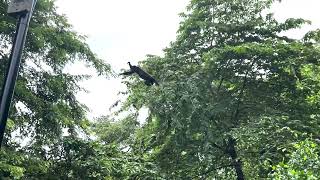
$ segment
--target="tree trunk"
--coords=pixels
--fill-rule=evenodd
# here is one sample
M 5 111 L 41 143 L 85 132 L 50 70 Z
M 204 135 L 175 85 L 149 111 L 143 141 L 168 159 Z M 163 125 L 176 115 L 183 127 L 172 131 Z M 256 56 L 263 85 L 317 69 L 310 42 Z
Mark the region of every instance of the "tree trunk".
M 245 180 L 244 175 L 242 167 L 242 163 L 240 159 L 238 157 L 236 150 L 236 140 L 232 138 L 229 138 L 227 147 L 226 152 L 231 158 L 232 159 L 232 163 L 235 169 L 237 177 L 237 180 Z

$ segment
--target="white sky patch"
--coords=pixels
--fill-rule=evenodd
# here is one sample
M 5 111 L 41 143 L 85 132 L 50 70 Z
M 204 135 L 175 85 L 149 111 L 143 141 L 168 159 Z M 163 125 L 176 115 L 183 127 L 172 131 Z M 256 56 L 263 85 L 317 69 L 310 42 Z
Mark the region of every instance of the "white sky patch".
M 301 29 L 290 30 L 286 35 L 295 38 L 299 39 L 303 37 L 306 32 L 320 28 L 319 10 L 320 4 L 320 0 L 282 0 L 282 2 L 281 3 L 277 3 L 273 6 L 272 10 L 274 11 L 275 17 L 275 18 L 281 22 L 283 22 L 288 18 L 301 18 L 312 21 L 312 24 L 303 26 Z
M 184 11 L 188 3 L 188 0 L 92 0 L 57 0 L 56 4 L 59 12 L 66 15 L 73 26 L 75 31 L 88 36 L 88 43 L 93 51 L 101 58 L 111 65 L 116 72 L 120 72 L 120 69 L 128 69 L 127 61 L 131 61 L 133 65 L 145 58 L 146 54 L 162 55 L 162 49 L 169 45 L 170 42 L 175 40 L 177 30 L 181 19 L 178 14 Z M 81 83 L 90 93 L 79 93 L 78 96 L 79 101 L 87 105 L 90 109 L 89 118 L 105 115 L 109 113 L 109 107 L 120 98 L 117 95 L 120 90 L 125 90 L 125 86 L 121 82 L 121 77 L 109 80 L 102 77 L 94 77 L 89 80 Z M 84 65 L 77 64 L 67 69 L 74 74 L 88 72 Z
M 175 40 L 176 34 L 180 20 L 178 14 L 184 11 L 190 0 L 89 0 L 57 0 L 58 11 L 66 15 L 73 26 L 75 31 L 88 36 L 88 42 L 91 48 L 100 58 L 105 59 L 107 63 L 111 64 L 115 71 L 128 68 L 127 62 L 130 61 L 135 64 L 139 61 L 144 59 L 146 54 L 162 55 L 162 49 L 168 46 L 170 42 Z M 110 106 L 118 99 L 117 93 L 126 88 L 121 83 L 121 77 L 114 79 L 107 79 L 100 77 L 95 77 L 81 84 L 91 93 L 79 93 L 78 98 L 81 102 L 87 105 L 91 110 L 89 114 L 90 118 L 108 114 Z M 312 21 L 314 25 L 305 27 L 301 30 L 295 30 L 289 32 L 290 37 L 301 38 L 303 34 L 309 30 L 319 28 L 320 26 L 320 19 L 318 19 L 318 10 L 320 6 L 320 0 L 283 0 L 283 2 L 274 6 L 275 17 L 281 21 L 291 17 L 300 18 L 304 18 Z M 81 73 L 87 72 L 84 67 L 85 66 L 77 65 L 68 70 Z

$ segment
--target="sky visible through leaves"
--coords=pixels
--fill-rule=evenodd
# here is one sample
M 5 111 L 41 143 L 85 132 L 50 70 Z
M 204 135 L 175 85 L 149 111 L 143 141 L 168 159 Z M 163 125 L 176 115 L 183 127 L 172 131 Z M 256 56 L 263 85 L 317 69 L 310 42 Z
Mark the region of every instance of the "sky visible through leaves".
M 88 37 L 88 42 L 93 51 L 109 63 L 118 74 L 121 69 L 127 69 L 127 62 L 130 61 L 135 64 L 140 60 L 144 59 L 146 54 L 162 55 L 162 49 L 169 45 L 170 42 L 175 40 L 176 32 L 180 23 L 179 13 L 184 11 L 189 1 L 187 0 L 141 0 L 137 1 L 121 0 L 93 0 L 89 1 L 81 0 L 57 0 L 58 11 L 66 15 L 76 31 Z M 126 88 L 121 82 L 121 77 L 106 79 L 102 77 L 94 77 L 81 83 L 90 93 L 85 92 L 78 94 L 79 100 L 90 108 L 89 117 L 96 117 L 107 114 L 111 105 L 120 98 L 117 93 Z M 320 26 L 320 20 L 318 17 L 318 8 L 320 5 L 320 0 L 285 0 L 280 4 L 275 4 L 272 9 L 277 19 L 281 21 L 287 18 L 304 18 L 312 21 L 312 25 L 304 27 L 298 30 L 293 30 L 287 33 L 290 37 L 301 38 L 305 32 Z M 78 64 L 66 69 L 75 74 L 84 73 L 91 74 L 90 70 L 81 64 Z M 144 116 L 147 111 L 144 111 L 140 113 Z

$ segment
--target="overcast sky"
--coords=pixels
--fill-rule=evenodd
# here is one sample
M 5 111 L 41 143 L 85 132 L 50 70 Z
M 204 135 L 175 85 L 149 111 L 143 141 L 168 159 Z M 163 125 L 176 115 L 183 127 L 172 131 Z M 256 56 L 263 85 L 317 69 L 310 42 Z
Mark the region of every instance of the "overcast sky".
M 130 61 L 136 63 L 144 58 L 146 54 L 162 55 L 162 49 L 169 45 L 170 41 L 174 41 L 180 20 L 178 14 L 183 11 L 190 0 L 57 0 L 58 11 L 66 15 L 76 31 L 89 37 L 87 41 L 91 48 L 100 58 L 104 59 L 107 63 L 111 64 L 115 71 L 119 72 L 121 68 L 125 69 L 128 68 L 126 62 Z M 88 106 L 90 109 L 89 117 L 96 117 L 102 115 L 108 114 L 109 107 L 119 98 L 117 94 L 120 90 L 126 88 L 120 83 L 122 78 L 114 79 L 108 79 L 95 77 L 81 84 L 91 93 L 80 93 L 78 96 L 80 101 Z M 306 31 L 320 27 L 319 10 L 320 4 L 320 0 L 283 0 L 283 2 L 274 6 L 273 9 L 276 18 L 282 21 L 287 18 L 294 17 L 300 17 L 311 20 L 313 24 L 300 30 L 291 31 L 290 36 L 300 38 Z M 90 73 L 84 66 L 76 65 L 68 70 L 75 73 L 80 72 L 86 72 Z

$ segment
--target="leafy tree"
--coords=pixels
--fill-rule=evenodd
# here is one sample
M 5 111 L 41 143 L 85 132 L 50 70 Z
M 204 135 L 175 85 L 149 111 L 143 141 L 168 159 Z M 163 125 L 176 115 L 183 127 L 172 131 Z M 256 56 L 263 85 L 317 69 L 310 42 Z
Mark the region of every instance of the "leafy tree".
M 136 119 L 138 117 L 135 115 L 133 115 L 119 121 L 115 120 L 110 117 L 101 117 L 96 120 L 96 122 L 91 125 L 92 131 L 99 139 L 102 143 L 108 144 L 112 144 L 116 146 L 119 146 L 119 148 L 131 148 L 129 147 L 132 142 L 134 133 L 137 128 L 139 128 L 139 124 Z
M 294 145 L 296 149 L 290 156 L 289 158 L 290 158 L 288 162 L 282 162 L 277 165 L 273 167 L 275 172 L 272 174 L 272 178 L 277 179 L 317 179 L 320 177 L 319 168 L 320 170 L 319 151 L 319 147 L 316 143 L 309 140 L 306 140 L 301 142 Z
M 0 178 L 21 179 L 190 179 L 240 179 L 283 178 L 318 178 L 317 169 L 318 147 L 311 140 L 303 141 L 308 137 L 319 137 L 320 113 L 319 50 L 320 30 L 308 32 L 301 41 L 278 35 L 288 30 L 298 28 L 309 21 L 301 19 L 289 19 L 282 23 L 278 22 L 267 11 L 274 1 L 270 0 L 192 0 L 186 13 L 180 15 L 185 19 L 181 22 L 176 41 L 166 48 L 164 57 L 150 55 L 140 64 L 159 81 L 160 86 L 148 86 L 134 77 L 124 82 L 128 87 L 128 98 L 120 111 L 134 112 L 120 121 L 116 121 L 109 117 L 103 117 L 91 124 L 85 117 L 85 106 L 76 101 L 75 94 L 82 89 L 78 84 L 86 75 L 70 75 L 63 70 L 66 65 L 81 60 L 87 63 L 101 75 L 110 75 L 110 67 L 89 50 L 84 37 L 74 32 L 64 16 L 57 14 L 53 0 L 39 0 L 32 20 L 9 119 L 4 150 L 0 152 Z M 0 61 L 1 83 L 9 60 L 9 53 L 16 21 L 6 15 L 7 0 L 1 0 L 0 5 Z M 138 124 L 138 109 L 147 107 L 150 113 L 145 124 Z M 27 145 L 22 146 L 15 134 L 28 141 Z M 300 141 L 293 149 L 292 144 Z
M 116 121 L 110 117 L 103 117 L 99 118 L 96 122 L 92 124 L 92 130 L 101 146 L 111 146 L 117 150 L 116 153 L 111 153 L 109 158 L 104 157 L 108 161 L 112 161 L 112 171 L 108 174 L 107 178 L 126 179 L 164 179 L 160 173 L 158 168 L 154 162 L 154 159 L 144 154 L 139 154 L 135 151 L 141 144 L 136 144 L 134 139 L 139 133 L 139 124 L 136 120 L 137 114 L 132 115 L 134 116 L 129 116 L 121 120 Z M 101 166 L 105 168 L 104 164 Z
M 62 150 L 56 148 L 63 140 L 63 131 L 68 130 L 70 136 L 76 137 L 77 133 L 85 131 L 88 125 L 88 121 L 85 116 L 86 111 L 86 107 L 75 98 L 75 94 L 83 89 L 78 84 L 78 82 L 90 77 L 86 75 L 72 75 L 64 71 L 65 66 L 81 61 L 86 63 L 100 74 L 105 76 L 110 74 L 110 66 L 106 64 L 93 53 L 85 42 L 85 37 L 80 35 L 72 30 L 72 26 L 68 23 L 66 17 L 57 14 L 54 0 L 39 0 L 36 6 L 30 26 L 16 86 L 14 98 L 11 106 L 10 119 L 5 138 L 4 147 L 1 153 L 0 164 L 1 168 L 0 173 L 1 178 L 10 176 L 17 178 L 21 177 L 25 174 L 31 179 L 30 173 L 34 175 L 38 173 L 37 178 L 48 172 L 49 167 L 54 163 L 54 159 L 48 159 Z M 6 14 L 8 0 L 0 0 L 0 59 L 1 63 L 0 68 L 1 77 L 0 82 L 3 82 L 9 60 L 9 56 L 15 30 L 15 20 Z M 18 134 L 22 140 L 27 141 L 26 145 L 22 147 L 13 134 Z M 68 175 L 61 172 L 61 177 Z
M 203 179 L 210 178 L 225 179 L 266 178 L 271 170 L 270 166 L 279 163 L 287 153 L 291 143 L 298 141 L 308 135 L 319 135 L 319 107 L 317 101 L 319 89 L 318 66 L 320 52 L 318 46 L 320 31 L 309 32 L 302 40 L 291 39 L 278 33 L 297 28 L 310 21 L 291 18 L 282 23 L 276 21 L 271 14 L 264 13 L 272 4 L 274 0 L 193 0 L 188 7 L 188 12 L 183 14 L 184 19 L 181 23 L 177 38 L 165 51 L 165 57 L 149 56 L 142 64 L 146 70 L 157 77 L 161 87 L 147 87 L 138 81 L 127 81 L 129 89 L 129 97 L 124 107 L 128 109 L 131 105 L 139 109 L 144 106 L 149 108 L 150 112 L 147 124 L 143 127 L 144 133 L 139 134 L 136 140 L 139 145 L 137 154 L 141 153 L 154 157 L 163 174 L 169 179 L 191 179 L 198 178 Z

